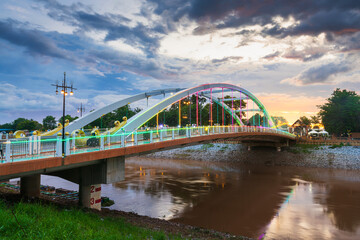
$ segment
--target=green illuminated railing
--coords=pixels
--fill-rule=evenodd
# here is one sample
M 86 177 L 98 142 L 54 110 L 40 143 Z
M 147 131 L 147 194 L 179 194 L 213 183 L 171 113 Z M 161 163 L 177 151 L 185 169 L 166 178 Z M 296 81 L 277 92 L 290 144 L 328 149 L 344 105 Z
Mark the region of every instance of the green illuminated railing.
M 1 140 L 0 145 L 4 156 L 1 158 L 1 163 L 30 160 L 34 159 L 54 157 L 62 157 L 62 141 L 66 141 L 65 142 L 64 156 L 87 152 L 100 151 L 131 146 L 146 144 L 184 138 L 198 137 L 204 135 L 209 135 L 229 133 L 246 132 L 275 133 L 292 138 L 296 138 L 293 134 L 277 129 L 258 126 L 200 126 L 198 127 L 168 128 L 155 129 L 157 128 L 150 128 L 127 133 L 127 131 L 112 135 L 108 132 L 104 132 L 100 135 L 96 136 L 87 136 L 79 137 L 66 135 L 64 140 L 59 135 L 57 138 L 51 137 L 47 137 L 33 136 L 28 138 Z

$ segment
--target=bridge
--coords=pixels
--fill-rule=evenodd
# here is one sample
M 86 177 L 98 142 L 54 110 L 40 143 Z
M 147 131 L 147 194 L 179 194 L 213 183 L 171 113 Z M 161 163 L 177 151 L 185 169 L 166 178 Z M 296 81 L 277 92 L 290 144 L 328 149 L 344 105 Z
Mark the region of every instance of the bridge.
M 20 191 L 23 196 L 30 197 L 37 197 L 40 193 L 40 174 L 58 176 L 73 182 L 79 184 L 79 201 L 83 206 L 100 209 L 99 195 L 101 198 L 101 184 L 117 182 L 124 179 L 125 157 L 182 147 L 195 144 L 200 144 L 223 139 L 239 140 L 250 148 L 252 146 L 273 146 L 279 149 L 295 140 L 295 136 L 276 128 L 274 123 L 264 106 L 252 93 L 236 85 L 220 83 L 202 85 L 187 89 L 178 88 L 158 90 L 140 94 L 118 101 L 89 113 L 69 124 L 65 127 L 66 135 L 64 140 L 60 133 L 54 136 L 46 136 L 36 135 L 25 138 L 7 139 L 3 144 L 5 158 L 0 164 L 0 180 L 20 177 Z M 90 136 L 86 134 L 80 129 L 103 115 L 131 103 L 149 98 L 158 95 L 164 95 L 163 99 L 153 106 L 147 107 L 129 119 L 117 124 L 114 129 L 101 132 L 97 130 Z M 156 117 L 159 113 L 174 104 L 179 104 L 179 125 L 172 127 L 158 127 L 152 128 L 144 127 L 149 119 Z M 181 123 L 181 101 L 194 95 L 196 96 L 196 114 L 194 123 L 183 127 Z M 207 98 L 209 102 L 209 125 L 203 127 L 199 122 L 198 101 L 200 97 Z M 222 119 L 215 122 L 212 110 L 212 104 L 216 104 L 222 108 Z M 230 125 L 224 125 L 225 112 L 231 116 L 231 121 Z M 240 101 L 240 106 L 234 107 L 234 101 Z M 242 108 L 241 101 L 246 101 L 246 108 Z M 224 94 L 230 94 L 231 98 L 224 98 Z M 255 111 L 259 119 L 255 121 Z M 252 112 L 252 123 L 249 117 Z M 245 120 L 243 112 L 247 113 Z M 166 97 L 166 93 L 171 95 Z

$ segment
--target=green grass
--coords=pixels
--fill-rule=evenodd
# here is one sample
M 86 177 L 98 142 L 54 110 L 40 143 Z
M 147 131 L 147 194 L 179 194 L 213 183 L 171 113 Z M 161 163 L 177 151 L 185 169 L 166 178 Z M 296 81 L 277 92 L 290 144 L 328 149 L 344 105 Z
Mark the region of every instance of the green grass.
M 296 144 L 295 146 L 291 147 L 290 148 L 288 151 L 296 154 L 303 153 L 311 153 L 311 150 L 317 150 L 322 149 L 322 147 L 323 145 L 304 144 Z
M 341 148 L 341 147 L 345 146 L 344 143 L 339 143 L 341 144 L 335 144 L 329 147 L 329 148 L 333 149 L 337 148 Z M 349 145 L 348 144 L 348 146 L 349 146 Z
M 210 143 L 206 144 L 203 144 L 201 148 L 201 149 L 206 150 L 209 148 L 215 147 L 214 146 L 214 144 Z
M 153 239 L 180 239 L 180 237 L 167 235 L 162 232 L 150 230 L 134 226 L 126 222 L 121 218 L 116 218 L 108 217 L 102 218 L 94 213 L 84 211 L 80 209 L 59 209 L 55 206 L 43 205 L 39 203 L 26 203 L 22 202 L 9 206 L 0 199 L 0 239 L 62 239 Z

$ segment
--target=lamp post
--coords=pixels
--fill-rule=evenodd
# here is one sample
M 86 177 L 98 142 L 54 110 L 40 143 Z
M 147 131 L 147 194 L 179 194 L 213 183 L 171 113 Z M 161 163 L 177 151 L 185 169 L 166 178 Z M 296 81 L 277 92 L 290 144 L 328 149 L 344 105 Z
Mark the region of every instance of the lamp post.
M 66 72 L 64 72 L 64 77 L 63 81 L 61 85 L 57 84 L 53 84 L 51 85 L 56 87 L 56 94 L 60 93 L 59 92 L 58 89 L 60 89 L 61 93 L 63 96 L 63 109 L 62 126 L 63 126 L 62 131 L 62 154 L 63 158 L 65 154 L 64 142 L 65 144 L 64 138 L 65 140 L 65 98 L 68 94 L 68 89 L 70 89 L 70 93 L 69 93 L 72 97 L 73 93 L 74 95 L 73 90 L 77 90 L 75 87 L 74 89 L 72 83 L 71 86 L 66 85 Z
M 85 108 L 82 106 L 82 102 L 81 105 L 77 110 L 78 113 L 80 113 L 80 117 L 82 117 L 82 113 L 85 112 Z

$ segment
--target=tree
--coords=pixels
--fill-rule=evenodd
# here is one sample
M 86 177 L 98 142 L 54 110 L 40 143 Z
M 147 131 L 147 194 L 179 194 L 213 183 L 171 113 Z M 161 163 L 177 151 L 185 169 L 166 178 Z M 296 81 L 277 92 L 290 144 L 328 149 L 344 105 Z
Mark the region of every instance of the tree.
M 288 123 L 286 119 L 282 116 L 271 116 L 271 118 L 272 118 L 275 125 L 276 126 L 286 123 Z
M 308 126 L 311 124 L 311 120 L 307 117 L 306 116 L 302 116 L 299 118 L 302 124 Z
M 28 120 L 29 119 L 26 119 L 17 124 L 16 129 L 17 130 L 27 130 L 31 131 L 36 130 L 40 130 L 42 127 L 42 125 L 36 121 L 32 119 Z
M 57 124 L 56 123 L 55 117 L 51 116 L 46 116 L 43 120 L 43 126 L 44 130 L 51 129 L 52 129 L 56 128 Z
M 71 122 L 77 119 L 79 117 L 75 116 L 77 117 L 73 117 L 70 115 L 65 115 L 65 120 L 69 120 L 69 122 Z M 62 121 L 63 117 L 60 117 L 59 119 L 59 123 L 63 124 L 61 123 L 64 123 Z
M 328 132 L 333 133 L 338 135 L 349 132 L 360 132 L 360 96 L 353 91 L 341 90 L 338 88 L 333 92 L 331 97 L 327 99 L 327 102 L 323 105 L 319 105 L 320 110 L 319 115 L 321 116 L 322 122 L 325 128 Z
M 316 115 L 312 116 L 310 116 L 311 123 L 315 124 L 319 124 L 321 120 L 320 116 Z

